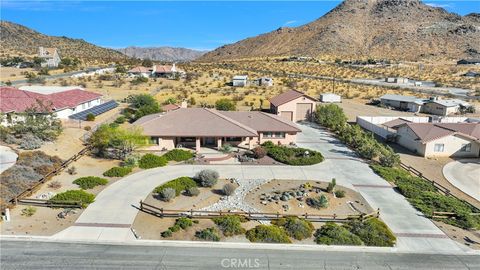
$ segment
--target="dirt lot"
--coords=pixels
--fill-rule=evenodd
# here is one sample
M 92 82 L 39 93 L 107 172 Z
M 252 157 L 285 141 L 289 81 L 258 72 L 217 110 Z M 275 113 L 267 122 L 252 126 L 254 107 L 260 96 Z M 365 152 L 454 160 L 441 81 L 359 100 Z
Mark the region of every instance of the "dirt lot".
M 327 182 L 317 182 L 309 181 L 312 187 L 302 202 L 294 198 L 287 201 L 283 201 L 279 200 L 275 202 L 270 202 L 266 205 L 262 204 L 260 198 L 262 194 L 272 194 L 277 191 L 280 192 L 297 190 L 300 185 L 307 183 L 307 181 L 300 181 L 292 180 L 288 181 L 282 180 L 273 180 L 252 191 L 246 196 L 245 201 L 250 205 L 261 211 L 271 213 L 285 213 L 289 214 L 302 215 L 306 213 L 311 214 L 318 214 L 331 215 L 335 214 L 339 216 L 360 214 L 348 203 L 351 202 L 356 209 L 364 213 L 371 213 L 373 210 L 359 193 L 341 186 L 337 185 L 336 190 L 344 190 L 346 193 L 344 198 L 335 198 L 333 194 L 324 192 L 328 184 Z M 328 200 L 328 207 L 324 209 L 316 209 L 307 205 L 305 201 L 308 198 L 316 198 L 322 194 L 324 194 Z M 288 205 L 289 210 L 284 212 L 283 205 Z M 316 193 L 314 189 L 321 188 L 322 193 Z
M 26 68 L 22 69 L 14 67 L 0 67 L 0 81 L 9 81 L 25 79 L 25 75 L 22 75 L 22 73 L 36 71 L 32 68 Z
M 406 112 L 388 109 L 366 104 L 369 100 L 361 99 L 343 99 L 341 103 L 337 104 L 344 110 L 349 122 L 356 122 L 356 116 L 415 116 L 415 114 L 410 112 Z M 422 113 L 417 115 L 423 115 Z
M 467 230 L 462 229 L 445 223 L 438 221 L 433 221 L 438 227 L 452 239 L 473 249 L 480 250 L 480 230 L 473 231 Z

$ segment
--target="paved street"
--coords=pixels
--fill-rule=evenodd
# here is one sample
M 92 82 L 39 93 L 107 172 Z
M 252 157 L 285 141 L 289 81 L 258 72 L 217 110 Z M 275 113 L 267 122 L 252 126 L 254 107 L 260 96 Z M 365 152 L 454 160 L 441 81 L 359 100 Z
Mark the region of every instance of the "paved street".
M 467 194 L 480 201 L 480 159 L 463 159 L 446 164 L 443 169 L 443 173 L 446 179 L 453 185 Z
M 208 165 L 202 166 L 184 165 L 170 166 L 146 170 L 126 177 L 116 182 L 100 193 L 95 200 L 82 214 L 75 225 L 53 236 L 57 239 L 72 239 L 118 241 L 133 241 L 134 237 L 130 229 L 138 212 L 139 201 L 145 199 L 150 192 L 157 186 L 177 177 L 184 176 L 192 176 L 205 168 L 217 170 L 221 177 L 243 179 L 288 179 L 329 181 L 335 177 L 338 184 L 360 191 L 362 195 L 374 209 L 380 208 L 381 217 L 398 237 L 397 249 L 401 251 L 410 252 L 443 253 L 453 253 L 460 254 L 470 249 L 451 240 L 429 220 L 425 218 L 409 204 L 405 198 L 399 194 L 384 180 L 372 172 L 367 164 L 353 157 L 353 153 L 326 131 L 302 125 L 302 134 L 299 138 L 299 145 L 321 150 L 327 158 L 324 162 L 311 166 L 253 166 L 231 165 Z
M 304 250 L 257 248 L 253 246 L 247 248 L 219 247 L 214 244 L 191 244 L 187 245 L 164 243 L 133 245 L 123 245 L 43 242 L 35 241 L 14 241 L 1 239 L 1 269 L 100 269 L 156 269 L 160 270 L 183 269 L 318 269 L 366 269 L 370 270 L 409 269 L 454 269 L 459 270 L 480 269 L 480 255 L 461 255 L 403 254 L 390 252 L 376 253 L 365 251 L 337 250 L 333 247 L 328 250 Z

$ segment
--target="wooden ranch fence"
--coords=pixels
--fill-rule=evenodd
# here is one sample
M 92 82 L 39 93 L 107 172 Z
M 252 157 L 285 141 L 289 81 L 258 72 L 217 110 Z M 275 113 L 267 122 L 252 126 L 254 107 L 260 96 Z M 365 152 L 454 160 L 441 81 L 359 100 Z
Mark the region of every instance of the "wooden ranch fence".
M 64 208 L 82 208 L 82 203 L 79 201 L 57 201 L 53 202 L 49 200 L 41 199 L 34 199 L 27 198 L 23 199 L 18 199 L 17 204 L 21 205 L 38 206 L 43 207 Z
M 357 219 L 364 220 L 374 217 L 379 217 L 380 210 L 368 214 L 348 215 L 319 215 L 306 213 L 302 215 L 296 215 L 276 213 L 258 212 L 230 211 L 215 211 L 185 210 L 169 210 L 157 207 L 146 203 L 140 200 L 140 210 L 144 212 L 161 218 L 168 217 L 185 217 L 201 219 L 209 219 L 229 215 L 235 215 L 242 216 L 250 220 L 277 220 L 281 218 L 292 217 L 296 217 L 311 221 L 312 222 L 325 222 L 332 221 L 341 223 Z

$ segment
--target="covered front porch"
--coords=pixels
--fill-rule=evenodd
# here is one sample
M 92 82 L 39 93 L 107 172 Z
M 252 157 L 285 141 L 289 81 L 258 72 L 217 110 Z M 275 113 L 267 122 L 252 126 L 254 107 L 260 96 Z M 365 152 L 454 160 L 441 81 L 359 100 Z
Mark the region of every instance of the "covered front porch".
M 256 143 L 254 137 L 169 137 L 171 138 L 155 137 L 157 138 L 152 138 L 154 143 L 161 149 L 170 150 L 176 148 L 189 148 L 194 149 L 198 154 L 203 146 L 205 148 L 221 149 L 223 145 L 228 144 L 232 146 L 241 148 L 252 149 Z

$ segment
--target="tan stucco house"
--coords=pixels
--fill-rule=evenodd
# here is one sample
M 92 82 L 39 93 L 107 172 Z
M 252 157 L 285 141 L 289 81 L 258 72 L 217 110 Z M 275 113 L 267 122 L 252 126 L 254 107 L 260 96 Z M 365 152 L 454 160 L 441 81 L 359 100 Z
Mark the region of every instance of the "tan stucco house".
M 270 109 L 271 113 L 275 114 L 281 117 L 286 120 L 295 122 L 297 121 L 310 120 L 313 113 L 316 107 L 316 99 L 296 90 L 290 90 L 274 97 L 270 101 Z
M 250 149 L 267 141 L 271 141 L 277 144 L 287 145 L 296 142 L 296 134 L 301 131 L 293 122 L 285 120 L 278 116 L 258 111 L 239 112 L 237 111 L 218 111 L 213 109 L 201 108 L 181 108 L 165 113 L 154 114 L 145 116 L 134 122 L 134 125 L 142 128 L 144 134 L 150 137 L 156 146 L 150 149 L 168 150 L 180 147 L 189 147 L 193 148 L 198 152 L 201 147 L 211 147 L 220 148 L 223 144 L 227 143 L 231 145 Z
M 418 154 L 425 157 L 480 157 L 480 123 L 416 123 L 406 122 L 392 127 L 397 130 L 397 143 Z

